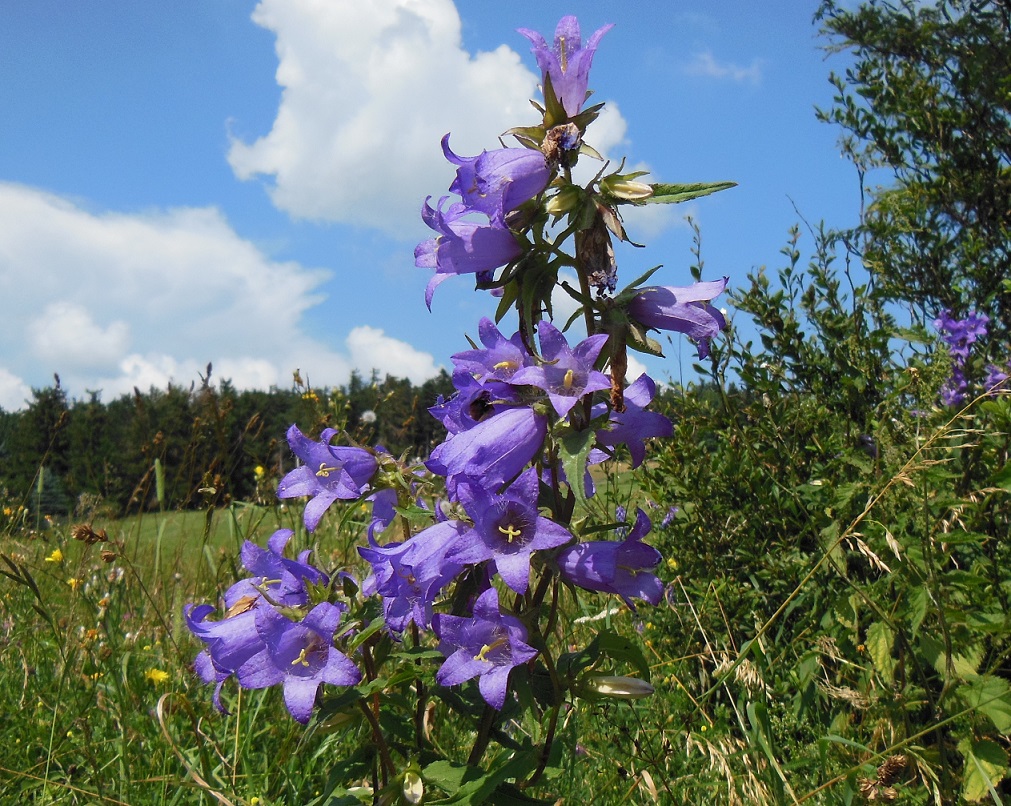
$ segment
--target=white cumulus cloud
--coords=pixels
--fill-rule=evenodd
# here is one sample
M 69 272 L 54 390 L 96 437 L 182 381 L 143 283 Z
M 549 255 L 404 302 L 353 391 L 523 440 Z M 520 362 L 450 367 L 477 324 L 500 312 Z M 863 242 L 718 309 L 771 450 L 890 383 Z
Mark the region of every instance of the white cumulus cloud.
M 187 385 L 213 361 L 213 378 L 229 378 L 239 389 L 289 385 L 293 369 L 300 368 L 320 386 L 345 383 L 354 368 L 367 373 L 374 368 L 419 382 L 438 372 L 432 357 L 359 322 L 348 321 L 346 334 L 332 333 L 333 344 L 307 334 L 302 315 L 324 299 L 319 290 L 328 273 L 289 261 L 275 261 L 236 233 L 216 208 L 184 208 L 138 214 L 93 212 L 58 196 L 19 185 L 0 182 L 0 285 L 5 291 L 5 315 L 0 320 L 0 407 L 20 409 L 32 386 L 48 386 L 55 371 L 72 396 L 82 396 L 85 389 L 101 389 L 106 399 L 137 388 L 162 387 L 170 381 Z
M 41 361 L 48 362 L 56 361 L 75 368 L 104 367 L 115 363 L 125 350 L 129 340 L 129 326 L 123 321 L 110 322 L 105 328 L 94 322 L 89 312 L 79 304 L 66 300 L 49 303 L 40 315 L 28 323 L 29 347 Z
M 253 14 L 253 21 L 276 34 L 277 81 L 284 91 L 271 132 L 249 143 L 234 139 L 228 156 L 238 178 L 268 177 L 273 204 L 296 218 L 333 221 L 377 228 L 401 238 L 418 231 L 422 199 L 445 192 L 453 176 L 438 146 L 444 133 L 452 132 L 452 145 L 457 154 L 470 155 L 497 146 L 497 137 L 507 129 L 538 122 L 528 100 L 536 96 L 539 77 L 524 64 L 533 60 L 503 44 L 491 52 L 470 53 L 462 47 L 460 16 L 452 0 L 261 0 Z M 591 130 L 591 143 L 603 153 L 624 138 L 625 123 L 616 108 L 609 108 Z

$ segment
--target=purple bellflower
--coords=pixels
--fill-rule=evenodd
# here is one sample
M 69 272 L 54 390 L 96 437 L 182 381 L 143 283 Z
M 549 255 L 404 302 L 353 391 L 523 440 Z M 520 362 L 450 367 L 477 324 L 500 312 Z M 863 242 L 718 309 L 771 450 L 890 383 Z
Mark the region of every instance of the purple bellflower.
M 449 190 L 460 195 L 468 209 L 486 214 L 492 222 L 499 226 L 504 226 L 504 215 L 544 190 L 550 178 L 550 173 L 543 154 L 538 150 L 523 148 L 504 148 L 483 152 L 475 157 L 460 157 L 450 149 L 448 133 L 441 142 L 446 159 L 458 166 L 456 178 Z
M 516 372 L 512 377 L 512 383 L 535 386 L 545 391 L 559 417 L 565 417 L 583 396 L 600 390 L 609 389 L 611 384 L 607 376 L 592 367 L 608 338 L 606 334 L 593 335 L 582 341 L 574 348 L 570 348 L 563 334 L 549 322 L 543 321 L 538 325 L 541 350 L 545 363 L 537 366 L 528 366 Z
M 671 437 L 674 428 L 668 418 L 658 413 L 645 410 L 656 394 L 656 384 L 645 372 L 637 380 L 624 390 L 625 412 L 611 411 L 608 428 L 601 429 L 596 432 L 597 443 L 610 448 L 623 443 L 627 446 L 631 455 L 633 468 L 640 466 L 645 458 L 645 440 L 652 437 Z M 604 406 L 594 407 L 594 414 L 603 413 Z
M 323 430 L 320 443 L 313 441 L 304 436 L 296 426 L 292 424 L 287 433 L 287 440 L 293 452 L 304 464 L 285 475 L 279 483 L 277 493 L 280 499 L 312 495 L 304 510 L 305 527 L 311 532 L 316 529 L 325 512 L 335 500 L 358 500 L 369 488 L 369 483 L 378 468 L 378 462 L 371 453 L 361 448 L 333 446 L 328 443 L 338 432 L 330 428 Z
M 1008 371 L 1011 367 L 1005 367 L 1004 369 L 992 364 L 987 364 L 987 375 L 984 382 L 984 389 L 990 390 L 1007 380 L 1009 376 Z
M 425 464 L 433 473 L 447 478 L 447 488 L 453 496 L 459 478 L 468 477 L 481 480 L 486 487 L 491 488 L 502 484 L 517 475 L 542 449 L 547 433 L 547 418 L 526 407 L 517 407 L 505 410 L 479 422 L 468 430 L 455 434 L 435 448 Z
M 663 594 L 663 583 L 652 572 L 662 559 L 660 551 L 640 541 L 651 529 L 650 519 L 642 509 L 638 509 L 635 524 L 623 541 L 584 541 L 564 550 L 556 557 L 561 578 L 568 583 L 587 590 L 619 595 L 633 609 L 632 599 L 639 599 L 657 606 Z
M 195 660 L 195 669 L 205 683 L 215 682 L 214 702 L 220 711 L 225 711 L 219 696 L 223 683 L 251 658 L 264 648 L 256 626 L 256 613 L 261 610 L 273 610 L 275 604 L 282 607 L 302 607 L 308 604 L 306 582 L 326 585 L 328 577 L 308 562 L 309 551 L 304 551 L 296 561 L 285 558 L 282 553 L 293 532 L 285 529 L 275 532 L 268 541 L 268 548 L 264 549 L 248 541 L 241 548 L 242 563 L 254 576 L 241 580 L 230 587 L 223 597 L 225 615 L 219 620 L 207 620 L 217 609 L 211 605 L 188 605 L 184 610 L 187 625 L 191 632 L 208 646 Z
M 528 590 L 531 556 L 534 551 L 550 549 L 564 544 L 574 539 L 568 530 L 551 520 L 539 515 L 537 505 L 539 483 L 536 468 L 526 470 L 502 495 L 490 493 L 478 484 L 461 485 L 458 492 L 465 509 L 474 521 L 474 528 L 447 559 L 470 566 L 489 560 L 494 562 L 497 573 L 513 591 L 522 594 Z
M 256 689 L 282 684 L 285 703 L 292 716 L 301 723 L 306 724 L 311 716 L 319 686 L 324 683 L 342 686 L 356 685 L 362 679 L 361 672 L 353 662 L 333 646 L 334 634 L 340 622 L 341 608 L 323 601 L 309 611 L 301 622 L 293 622 L 272 608 L 257 608 L 255 619 L 256 630 L 261 643 L 261 650 L 247 659 L 235 672 L 240 684 L 245 688 Z
M 431 310 L 431 301 L 436 287 L 451 275 L 488 272 L 518 258 L 522 253 L 522 246 L 510 230 L 501 225 L 465 220 L 473 211 L 463 203 L 452 203 L 444 213 L 442 207 L 448 197 L 443 197 L 435 210 L 429 205 L 428 198 L 422 207 L 422 218 L 429 227 L 439 233 L 437 237 L 422 242 L 415 249 L 415 265 L 424 268 L 434 268 L 436 272 L 426 289 L 425 302 Z
M 710 340 L 726 327 L 726 320 L 722 313 L 709 303 L 724 290 L 729 281 L 728 276 L 717 281 L 699 282 L 687 287 L 665 287 L 657 286 L 645 287 L 628 303 L 627 310 L 629 316 L 649 328 L 683 333 L 697 342 L 699 358 L 708 357 Z
M 950 354 L 957 364 L 964 364 L 968 359 L 971 345 L 986 336 L 989 317 L 984 314 L 980 314 L 975 311 L 970 311 L 964 319 L 960 320 L 953 318 L 949 310 L 944 309 L 934 323 L 942 338 L 948 344 Z
M 549 80 L 555 95 L 570 118 L 577 115 L 581 110 L 586 98 L 590 70 L 595 51 L 601 39 L 614 25 L 608 24 L 597 30 L 583 46 L 580 28 L 577 17 L 569 15 L 562 18 L 556 26 L 553 47 L 549 45 L 541 34 L 527 29 L 517 30 L 533 44 L 532 51 L 542 72 L 542 80 Z
M 490 319 L 483 317 L 479 323 L 479 336 L 486 349 L 475 349 L 453 354 L 452 359 L 456 368 L 468 372 L 478 381 L 484 383 L 491 380 L 510 382 L 514 374 L 525 366 L 532 365 L 532 358 L 522 342 L 521 334 L 517 332 L 507 340 Z
M 504 705 L 508 688 L 508 678 L 512 669 L 533 659 L 538 651 L 527 644 L 527 632 L 518 618 L 503 613 L 499 610 L 497 590 L 489 588 L 474 603 L 474 618 L 469 618 L 440 614 L 434 617 L 433 627 L 441 642 L 440 649 L 447 658 L 436 674 L 436 681 L 443 686 L 457 685 L 477 677 L 480 692 L 484 700 L 495 709 L 501 710 Z
M 445 560 L 446 556 L 469 530 L 465 523 L 450 520 L 436 523 L 403 543 L 380 546 L 373 544 L 368 548 L 360 547 L 358 552 L 372 566 L 372 572 L 362 583 L 362 593 L 366 596 L 378 594 L 382 597 L 386 624 L 394 632 L 403 632 L 412 621 L 421 628 L 429 628 L 432 617 L 432 605 L 437 594 L 463 570 L 463 565 Z

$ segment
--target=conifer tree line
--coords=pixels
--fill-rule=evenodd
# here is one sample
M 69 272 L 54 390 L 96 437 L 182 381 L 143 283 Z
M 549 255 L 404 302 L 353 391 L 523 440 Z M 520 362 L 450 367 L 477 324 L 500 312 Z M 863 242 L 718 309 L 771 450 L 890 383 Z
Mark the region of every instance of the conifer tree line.
M 34 515 L 64 516 L 73 513 L 80 500 L 100 501 L 106 514 L 120 516 L 158 508 L 186 508 L 224 504 L 237 500 L 270 503 L 277 478 L 292 467 L 293 460 L 284 436 L 290 423 L 314 424 L 315 434 L 327 427 L 346 427 L 364 446 L 380 445 L 395 455 L 424 456 L 444 435 L 442 426 L 426 409 L 453 388 L 446 372 L 416 387 L 409 380 L 374 374 L 368 381 L 355 371 L 344 387 L 312 389 L 296 374 L 291 389 L 237 390 L 229 380 L 211 381 L 211 365 L 198 383 L 127 393 L 106 403 L 98 391 L 89 391 L 85 399 L 71 399 L 55 375 L 53 385 L 34 390 L 26 408 L 15 412 L 0 411 L 0 485 L 6 501 L 26 507 Z

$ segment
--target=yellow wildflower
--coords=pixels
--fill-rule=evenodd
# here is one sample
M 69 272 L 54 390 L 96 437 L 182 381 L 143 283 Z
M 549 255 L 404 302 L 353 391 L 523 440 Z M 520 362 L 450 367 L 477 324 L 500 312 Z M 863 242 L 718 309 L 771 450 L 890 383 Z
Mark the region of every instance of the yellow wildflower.
M 45 558 L 45 562 L 47 562 L 59 564 L 63 562 L 64 556 L 61 550 L 57 548 L 47 557 Z
M 165 683 L 169 680 L 170 676 L 166 671 L 155 668 L 150 668 L 145 673 L 145 678 L 153 684 L 158 685 Z

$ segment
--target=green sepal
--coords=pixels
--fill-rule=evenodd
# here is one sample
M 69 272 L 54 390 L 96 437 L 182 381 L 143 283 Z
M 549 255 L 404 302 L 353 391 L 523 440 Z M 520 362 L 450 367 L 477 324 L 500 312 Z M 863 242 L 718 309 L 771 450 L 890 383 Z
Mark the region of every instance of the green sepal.
M 512 127 L 504 132 L 502 136 L 512 136 L 525 145 L 539 150 L 546 136 L 546 131 L 544 126 Z
M 543 91 L 545 103 L 544 112 L 544 126 L 545 130 L 549 129 L 566 121 L 568 117 L 562 105 L 556 96 L 551 82 L 550 75 L 545 74 L 544 78 Z
M 613 297 L 613 304 L 617 307 L 622 307 L 641 292 L 641 286 L 657 271 L 662 268 L 662 264 L 658 264 L 634 280 Z
M 636 351 L 662 358 L 664 357 L 661 344 L 656 340 L 648 336 L 646 332 L 638 323 L 630 322 L 627 333 L 626 346 Z
M 654 194 L 649 198 L 637 201 L 626 201 L 621 203 L 640 205 L 660 203 L 680 203 L 708 195 L 737 186 L 737 182 L 716 182 L 714 183 L 652 183 Z

